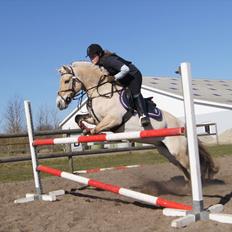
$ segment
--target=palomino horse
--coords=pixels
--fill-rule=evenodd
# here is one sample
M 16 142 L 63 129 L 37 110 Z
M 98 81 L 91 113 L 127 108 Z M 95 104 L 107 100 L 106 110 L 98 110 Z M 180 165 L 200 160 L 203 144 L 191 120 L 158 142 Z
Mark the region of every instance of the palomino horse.
M 127 111 L 122 104 L 120 100 L 120 93 L 121 87 L 108 81 L 111 78 L 108 74 L 106 70 L 89 62 L 82 61 L 78 62 L 74 62 L 71 66 L 62 66 L 59 71 L 61 75 L 60 87 L 56 101 L 57 105 L 60 110 L 67 108 L 69 104 L 76 94 L 82 90 L 86 92 L 88 99 L 87 107 L 89 112 L 88 116 L 81 119 L 97 126 L 90 130 L 90 134 L 96 134 L 105 131 L 109 131 L 114 127 L 114 132 L 133 131 L 138 131 L 144 129 L 157 129 L 166 128 L 183 127 L 184 124 L 168 112 L 160 111 L 162 114 L 162 118 L 158 120 L 151 118 L 151 124 L 145 128 L 141 128 L 137 115 L 132 116 L 128 121 L 122 124 L 122 120 Z M 189 169 L 189 161 L 187 151 L 187 141 L 185 136 L 172 136 L 174 137 L 152 138 L 141 139 L 137 142 L 154 144 L 160 153 L 165 156 L 168 160 L 182 170 L 186 178 L 190 180 Z M 199 149 L 202 175 L 202 179 L 212 179 L 218 170 L 209 154 L 199 142 Z M 81 122 L 79 119 L 79 126 Z

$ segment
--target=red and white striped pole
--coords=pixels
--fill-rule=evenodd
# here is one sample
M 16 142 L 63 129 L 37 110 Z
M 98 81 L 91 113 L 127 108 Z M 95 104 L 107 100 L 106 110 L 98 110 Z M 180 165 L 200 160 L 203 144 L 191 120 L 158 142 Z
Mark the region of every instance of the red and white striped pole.
M 33 141 L 33 146 L 34 146 L 61 144 L 83 143 L 92 142 L 115 141 L 124 140 L 139 139 L 157 137 L 177 136 L 182 135 L 183 135 L 185 131 L 186 130 L 182 127 L 178 128 L 169 128 L 148 130 L 129 132 L 106 134 L 93 135 L 85 136 L 81 135 L 76 137 L 66 138 L 57 138 L 41 139 L 37 139 Z
M 117 186 L 105 183 L 92 179 L 87 178 L 82 176 L 76 175 L 56 169 L 47 166 L 39 165 L 36 170 L 56 176 L 60 177 L 77 182 L 81 184 L 82 184 L 94 187 L 121 195 L 127 197 L 131 198 L 150 205 L 163 207 L 165 208 L 169 208 L 185 210 L 192 210 L 192 206 L 186 205 L 184 204 L 171 201 L 161 198 L 142 193 L 131 190 Z
M 98 168 L 83 170 L 78 170 L 73 172 L 73 173 L 78 174 L 82 174 L 95 173 L 104 171 L 113 170 L 123 170 L 131 168 L 141 167 L 143 165 L 128 165 L 124 166 L 118 166 L 112 167 L 102 168 Z

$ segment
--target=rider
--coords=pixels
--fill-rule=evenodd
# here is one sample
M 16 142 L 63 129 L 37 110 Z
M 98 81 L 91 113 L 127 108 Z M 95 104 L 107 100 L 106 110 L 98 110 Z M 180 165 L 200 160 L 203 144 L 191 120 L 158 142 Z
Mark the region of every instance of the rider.
M 145 103 L 142 94 L 141 95 L 142 76 L 141 72 L 132 64 L 132 62 L 126 60 L 115 54 L 105 50 L 103 50 L 101 46 L 97 44 L 91 44 L 87 49 L 87 55 L 90 59 L 93 64 L 97 65 L 102 66 L 108 71 L 110 75 L 112 75 L 114 80 L 118 81 L 123 87 L 128 87 L 132 94 L 136 109 L 138 113 L 140 119 L 140 123 L 143 127 L 149 125 L 150 123 L 149 117 L 147 115 Z

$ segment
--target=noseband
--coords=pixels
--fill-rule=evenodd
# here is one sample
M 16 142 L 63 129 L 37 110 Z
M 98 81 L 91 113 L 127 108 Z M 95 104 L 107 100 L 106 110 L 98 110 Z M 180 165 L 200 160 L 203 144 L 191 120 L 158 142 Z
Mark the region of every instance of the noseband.
M 66 74 L 71 74 L 72 76 L 72 81 L 69 86 L 71 86 L 67 89 L 58 91 L 58 95 L 60 96 L 62 100 L 66 102 L 68 105 L 71 101 L 73 97 L 74 99 L 78 94 L 75 93 L 75 85 L 76 83 L 80 83 L 81 85 L 81 89 L 85 87 L 84 86 L 82 82 L 76 77 L 74 72 L 72 66 L 70 66 L 68 67 L 72 70 L 71 71 L 70 73 L 65 73 L 61 74 L 61 77 Z M 71 97 L 67 97 L 66 99 L 60 94 L 66 92 L 71 92 Z
M 61 76 L 67 74 L 71 74 L 72 76 L 72 82 L 70 88 L 63 90 L 58 91 L 58 95 L 67 103 L 69 104 L 73 98 L 74 100 L 78 95 L 82 95 L 80 96 L 83 97 L 83 93 L 75 93 L 75 83 L 80 83 L 81 85 L 81 89 L 86 93 L 84 94 L 88 94 L 89 91 L 93 89 L 96 89 L 99 95 L 98 97 L 103 97 L 110 98 L 112 97 L 114 92 L 113 89 L 114 84 L 112 82 L 112 88 L 110 92 L 102 95 L 98 92 L 98 88 L 103 85 L 110 82 L 107 81 L 105 82 L 106 75 L 103 75 L 101 76 L 97 85 L 89 88 L 90 89 L 87 89 L 81 80 L 76 76 L 72 67 L 73 66 L 69 66 L 70 71 L 71 70 L 69 73 L 65 73 L 61 74 Z M 65 100 L 63 96 L 60 94 L 64 92 L 71 92 L 71 97 L 67 97 Z M 89 96 L 89 100 L 93 98 Z M 110 95 L 110 96 L 107 95 L 111 94 Z M 118 91 L 117 89 L 116 92 Z

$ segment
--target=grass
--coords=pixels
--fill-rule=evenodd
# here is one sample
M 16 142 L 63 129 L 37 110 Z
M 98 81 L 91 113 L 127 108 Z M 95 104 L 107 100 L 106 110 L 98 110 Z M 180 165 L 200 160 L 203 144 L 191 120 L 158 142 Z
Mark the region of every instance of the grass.
M 232 155 L 232 144 L 227 144 L 225 145 L 209 146 L 208 145 L 207 149 L 214 157 L 221 157 L 227 155 Z
M 143 164 L 155 164 L 160 163 L 167 162 L 165 158 L 159 154 L 156 150 L 151 150 L 149 151 L 130 152 L 126 152 L 110 155 L 98 156 L 76 157 L 73 158 L 74 170 L 80 170 L 87 169 L 108 167 L 124 165 Z M 22 181 L 33 179 L 32 172 L 31 162 L 20 162 L 16 163 L 0 164 L 0 182 Z M 215 158 L 224 156 L 228 155 L 232 155 L 232 145 L 220 145 L 216 146 L 210 146 L 206 148 Z M 40 164 L 51 166 L 65 171 L 69 171 L 68 161 L 67 158 L 60 158 L 58 159 L 40 160 Z M 45 173 L 41 176 L 47 176 Z

